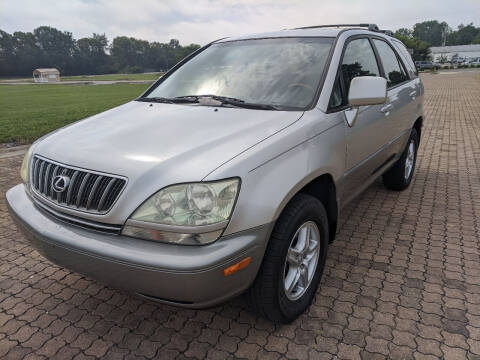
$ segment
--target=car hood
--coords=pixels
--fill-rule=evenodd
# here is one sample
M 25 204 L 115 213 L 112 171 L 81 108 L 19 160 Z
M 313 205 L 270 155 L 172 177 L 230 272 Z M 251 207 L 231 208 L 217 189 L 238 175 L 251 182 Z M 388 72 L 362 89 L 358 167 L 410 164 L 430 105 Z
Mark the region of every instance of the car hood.
M 55 132 L 38 142 L 33 149 L 35 153 L 65 164 L 127 177 L 129 187 L 137 183 L 151 193 L 153 189 L 173 183 L 201 180 L 211 172 L 237 155 L 293 123 L 301 117 L 302 112 L 271 111 L 224 107 L 210 107 L 198 105 L 167 104 L 132 101 L 126 104 L 70 125 Z

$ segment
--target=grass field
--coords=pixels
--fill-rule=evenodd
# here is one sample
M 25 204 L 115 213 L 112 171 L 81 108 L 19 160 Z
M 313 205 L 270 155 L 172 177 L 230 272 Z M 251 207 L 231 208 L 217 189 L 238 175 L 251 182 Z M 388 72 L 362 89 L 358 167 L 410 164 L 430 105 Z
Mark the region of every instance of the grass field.
M 87 80 L 85 81 L 92 80 L 157 80 L 162 73 L 142 73 L 138 74 L 116 74 L 94 75 L 67 76 L 61 76 L 61 81 L 80 81 Z
M 140 95 L 149 85 L 145 84 L 114 84 L 111 85 L 0 85 L 0 143 L 14 142 L 20 144 L 29 143 L 41 136 L 53 130 L 78 120 L 124 103 Z
M 156 73 L 151 73 L 129 74 L 115 74 L 93 75 L 66 76 L 61 76 L 60 79 L 62 81 L 101 81 L 130 80 L 157 80 L 163 73 L 158 72 Z M 25 82 L 34 82 L 32 77 L 0 77 L 0 82 L 10 82 L 14 81 Z

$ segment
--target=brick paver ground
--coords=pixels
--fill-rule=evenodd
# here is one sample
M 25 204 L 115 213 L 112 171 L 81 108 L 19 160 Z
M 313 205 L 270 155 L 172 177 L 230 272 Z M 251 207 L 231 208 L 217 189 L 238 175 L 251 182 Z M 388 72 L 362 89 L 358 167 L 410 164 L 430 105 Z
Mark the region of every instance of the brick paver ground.
M 286 358 L 395 359 L 480 359 L 480 72 L 463 72 L 454 74 L 424 75 L 426 94 L 425 107 L 427 117 L 413 185 L 402 193 L 386 191 L 379 180 L 345 210 L 337 240 L 330 248 L 325 275 L 315 301 L 308 312 L 289 326 L 276 326 L 251 314 L 242 297 L 212 309 L 198 311 L 180 309 L 141 300 L 50 264 L 30 248 L 7 214 L 3 193 L 19 181 L 18 171 L 22 156 L 0 158 L 0 359 L 75 358 L 201 358 L 218 359 L 232 358 L 267 359 Z

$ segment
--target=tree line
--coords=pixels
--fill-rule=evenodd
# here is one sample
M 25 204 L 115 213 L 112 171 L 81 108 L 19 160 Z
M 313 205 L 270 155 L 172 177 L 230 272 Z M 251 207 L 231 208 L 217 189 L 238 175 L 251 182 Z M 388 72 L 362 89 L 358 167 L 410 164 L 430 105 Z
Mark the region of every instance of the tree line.
M 52 67 L 59 69 L 62 75 L 101 74 L 120 72 L 130 73 L 135 72 L 158 71 L 166 71 L 183 58 L 200 47 L 197 43 L 183 46 L 174 38 L 167 43 L 151 42 L 123 36 L 114 38 L 110 44 L 105 34 L 94 34 L 90 37 L 74 39 L 71 32 L 58 30 L 52 27 L 42 26 L 37 28 L 32 32 L 16 32 L 10 34 L 0 29 L 0 76 L 30 76 L 35 68 Z M 408 48 L 413 49 L 413 60 L 424 60 L 428 58 L 430 46 L 480 44 L 480 27 L 475 27 L 473 23 L 466 25 L 460 24 L 455 31 L 445 22 L 433 20 L 415 24 L 412 29 L 406 28 L 400 28 L 395 32 L 395 36 L 405 43 Z
M 408 48 L 413 49 L 413 57 L 415 61 L 420 60 L 426 60 L 430 52 L 430 46 L 448 46 L 461 45 L 480 44 L 480 27 L 475 27 L 473 23 L 465 25 L 461 23 L 455 31 L 445 22 L 440 22 L 436 20 L 431 20 L 415 24 L 412 29 L 406 28 L 400 28 L 395 32 L 395 36 L 403 42 Z
M 10 34 L 0 29 L 0 76 L 30 76 L 35 68 L 53 67 L 59 69 L 62 75 L 101 74 L 122 72 L 129 73 L 152 71 L 166 71 L 183 58 L 200 47 L 197 43 L 183 46 L 174 38 L 167 43 L 151 42 L 123 36 L 114 38 L 110 44 L 105 34 L 94 34 L 90 37 L 74 39 L 71 32 L 63 31 L 47 26 L 37 27 L 33 32 L 16 32 Z

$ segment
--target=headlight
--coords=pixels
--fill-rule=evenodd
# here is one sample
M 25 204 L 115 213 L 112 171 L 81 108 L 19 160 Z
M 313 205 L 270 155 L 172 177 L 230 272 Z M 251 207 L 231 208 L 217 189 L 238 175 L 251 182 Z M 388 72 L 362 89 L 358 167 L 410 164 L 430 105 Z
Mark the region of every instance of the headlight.
M 123 229 L 122 234 L 145 239 L 182 244 L 206 244 L 217 240 L 228 223 L 237 197 L 239 186 L 239 179 L 229 179 L 220 181 L 173 185 L 158 192 L 152 196 L 133 213 Z
M 27 184 L 29 179 L 29 166 L 31 154 L 31 146 L 26 153 L 22 162 L 20 173 L 22 179 L 25 184 Z

